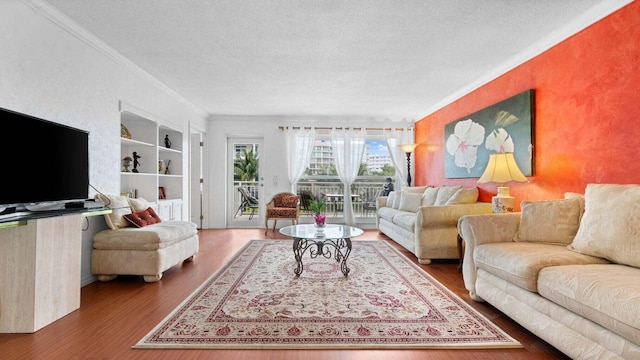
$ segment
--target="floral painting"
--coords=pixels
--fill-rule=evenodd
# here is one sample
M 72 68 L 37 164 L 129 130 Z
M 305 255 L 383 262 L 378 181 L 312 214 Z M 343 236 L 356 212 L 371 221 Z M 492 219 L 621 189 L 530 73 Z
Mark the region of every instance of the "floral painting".
M 445 125 L 445 178 L 467 178 L 480 177 L 484 171 L 491 153 L 512 152 L 520 169 L 525 176 L 533 176 L 533 125 L 534 115 L 533 111 L 534 91 L 528 90 L 486 108 Z

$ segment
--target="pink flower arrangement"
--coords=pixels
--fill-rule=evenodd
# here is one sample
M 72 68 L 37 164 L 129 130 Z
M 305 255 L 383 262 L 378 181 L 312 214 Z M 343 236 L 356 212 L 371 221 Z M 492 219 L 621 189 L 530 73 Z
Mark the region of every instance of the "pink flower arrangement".
M 315 224 L 320 226 L 325 225 L 326 217 L 326 215 L 322 213 L 323 214 L 320 214 L 314 215 Z

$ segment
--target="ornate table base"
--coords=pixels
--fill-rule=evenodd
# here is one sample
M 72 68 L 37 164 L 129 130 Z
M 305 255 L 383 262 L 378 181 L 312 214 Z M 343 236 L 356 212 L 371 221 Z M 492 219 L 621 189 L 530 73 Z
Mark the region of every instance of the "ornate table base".
M 328 259 L 334 257 L 336 261 L 340 262 L 341 271 L 346 277 L 350 270 L 347 266 L 347 260 L 352 248 L 352 244 L 350 238 L 338 239 L 309 239 L 295 237 L 293 243 L 293 250 L 297 264 L 294 274 L 299 277 L 303 270 L 302 255 L 309 249 L 311 259 L 322 256 Z

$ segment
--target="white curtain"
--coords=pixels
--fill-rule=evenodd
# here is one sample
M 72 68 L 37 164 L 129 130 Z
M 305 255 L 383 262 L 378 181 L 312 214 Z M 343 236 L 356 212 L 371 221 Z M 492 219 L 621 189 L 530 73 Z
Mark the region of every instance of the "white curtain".
M 414 143 L 413 132 L 406 129 L 400 131 L 395 129 L 390 130 L 384 130 L 383 133 L 388 148 L 392 163 L 395 168 L 397 176 L 399 176 L 403 186 L 407 186 L 407 172 L 406 155 L 399 147 L 400 144 L 410 143 Z
M 351 185 L 355 182 L 361 164 L 365 146 L 366 134 L 366 129 L 356 130 L 352 129 L 346 130 L 333 129 L 331 133 L 331 141 L 332 145 L 334 162 L 339 178 L 344 183 L 343 206 L 343 213 L 346 225 L 355 225 L 355 218 L 353 212 L 351 192 Z
M 288 172 L 288 177 L 290 184 L 292 193 L 295 193 L 295 187 L 298 181 L 303 174 L 309 162 L 310 157 L 312 153 L 315 141 L 316 133 L 314 129 L 296 129 L 286 128 L 285 131 L 286 137 L 286 141 Z

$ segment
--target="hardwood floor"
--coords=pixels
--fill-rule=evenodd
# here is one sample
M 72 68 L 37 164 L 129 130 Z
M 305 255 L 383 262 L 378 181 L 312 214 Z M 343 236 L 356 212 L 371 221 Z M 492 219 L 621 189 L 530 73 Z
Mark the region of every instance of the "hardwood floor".
M 471 350 L 162 350 L 132 349 L 130 348 L 164 318 L 250 239 L 284 239 L 284 236 L 270 232 L 266 237 L 263 229 L 229 229 L 225 230 L 200 230 L 200 251 L 194 263 L 185 263 L 166 271 L 161 281 L 154 283 L 144 283 L 141 277 L 131 276 L 121 276 L 110 282 L 94 282 L 82 288 L 80 309 L 32 334 L 0 334 L 0 358 L 5 359 L 206 359 L 214 358 L 227 359 L 303 359 L 307 360 L 324 359 L 410 360 L 418 359 L 568 359 L 564 355 L 520 326 L 486 303 L 478 303 L 470 299 L 464 287 L 461 273 L 457 269 L 457 261 L 444 261 L 420 266 L 523 344 L 523 349 Z M 389 241 L 415 262 L 415 257 L 375 230 L 365 230 L 365 234 L 356 239 Z

